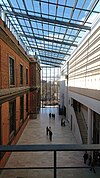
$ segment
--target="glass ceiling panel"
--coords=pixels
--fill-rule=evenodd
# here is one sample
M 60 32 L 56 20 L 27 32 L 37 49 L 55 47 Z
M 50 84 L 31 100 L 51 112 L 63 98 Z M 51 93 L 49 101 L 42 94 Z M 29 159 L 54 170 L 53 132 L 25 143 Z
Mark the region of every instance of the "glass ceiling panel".
M 24 49 L 28 49 L 28 53 L 31 55 L 37 55 L 40 61 L 41 65 L 45 63 L 49 66 L 61 66 L 63 63 L 65 58 L 67 59 L 73 51 L 78 45 L 80 41 L 84 37 L 85 33 L 89 32 L 91 29 L 93 19 L 97 16 L 100 11 L 100 0 L 72 0 L 74 1 L 68 0 L 33 0 L 0 0 L 0 6 L 2 10 L 1 17 L 5 21 L 5 12 L 7 17 L 7 22 L 9 21 L 10 30 L 12 30 L 12 33 L 16 31 L 20 44 L 23 45 Z
M 16 0 L 17 3 L 19 8 L 22 9 L 26 10 L 25 9 L 24 4 L 23 5 L 23 0 L 18 1 L 20 0 Z M 13 1 L 14 0 L 11 0 L 11 4 Z M 14 7 L 15 7 L 15 6 L 14 5 Z
M 32 0 L 24 0 L 27 8 L 27 10 L 32 11 L 33 11 L 33 4 Z
M 34 1 L 34 11 L 39 13 L 40 11 L 40 9 L 39 2 Z

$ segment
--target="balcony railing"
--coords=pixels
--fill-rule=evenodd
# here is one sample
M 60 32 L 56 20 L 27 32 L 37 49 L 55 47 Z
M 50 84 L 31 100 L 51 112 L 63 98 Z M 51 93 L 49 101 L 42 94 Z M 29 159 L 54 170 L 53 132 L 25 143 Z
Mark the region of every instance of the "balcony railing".
M 86 168 L 88 167 L 89 169 L 88 165 L 87 167 L 75 167 L 77 166 L 73 167 L 60 167 L 62 166 L 58 167 L 57 164 L 57 152 L 68 151 L 66 152 L 73 151 L 89 151 L 93 152 L 96 151 L 100 151 L 100 144 L 92 144 L 88 145 L 82 144 L 83 145 L 77 144 L 36 144 L 32 145 L 6 145 L 0 146 L 0 152 L 44 152 L 44 151 L 48 152 L 52 152 L 54 153 L 53 156 L 53 166 L 51 167 L 33 167 L 17 168 L 0 168 L 0 170 L 17 169 L 49 169 L 47 170 L 52 169 L 54 170 L 54 178 L 57 178 L 57 169 L 61 169 L 74 168 Z

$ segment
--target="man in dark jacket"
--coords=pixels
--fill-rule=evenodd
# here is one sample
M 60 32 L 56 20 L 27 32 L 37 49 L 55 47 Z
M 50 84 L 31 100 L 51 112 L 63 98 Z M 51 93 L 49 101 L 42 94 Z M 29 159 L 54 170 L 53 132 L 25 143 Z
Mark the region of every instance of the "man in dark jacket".
M 87 151 L 86 151 L 83 156 L 84 160 L 84 163 L 85 165 L 88 159 L 88 155 Z

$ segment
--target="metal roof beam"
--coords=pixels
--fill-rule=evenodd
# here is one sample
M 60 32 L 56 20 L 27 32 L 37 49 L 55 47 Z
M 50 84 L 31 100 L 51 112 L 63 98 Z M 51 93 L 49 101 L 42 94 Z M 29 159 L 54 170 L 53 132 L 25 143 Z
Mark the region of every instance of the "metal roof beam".
M 49 4 L 53 5 L 57 6 L 56 5 L 67 8 L 71 8 L 72 10 L 73 6 L 71 6 L 64 4 L 58 3 L 57 5 L 55 2 L 49 2 Z M 90 12 L 90 10 L 88 9 L 77 7 L 75 7 L 76 10 L 87 11 L 85 12 Z M 48 5 L 48 1 L 40 0 L 36 0 L 39 2 L 45 3 L 46 4 L 47 3 Z M 94 13 L 100 13 L 97 11 L 93 10 Z
M 51 56 L 50 58 L 50 56 L 38 55 L 41 57 L 47 58 L 55 60 L 65 61 L 67 60 L 56 58 Z
M 33 48 L 34 44 L 32 44 L 29 46 L 30 45 L 26 46 L 30 49 L 31 48 L 37 49 L 40 48 L 43 49 L 45 48 L 50 50 L 51 52 L 52 50 L 52 49 L 56 51 L 56 53 L 59 49 L 63 54 L 64 51 L 65 55 L 67 50 L 71 51 L 74 50 L 70 48 L 69 50 L 69 47 L 62 46 L 64 47 L 59 46 L 59 47 L 54 44 L 53 45 L 53 49 L 51 44 L 44 44 L 44 46 L 41 44 L 40 43 L 38 48 L 37 48 L 36 44 L 35 47 L 34 46 Z M 32 45 L 32 46 L 31 47 L 31 45 Z M 42 45 L 42 46 L 41 47 L 41 45 Z M 70 53 L 69 54 L 70 56 Z
M 61 63 L 50 61 L 46 60 L 42 60 L 41 58 L 41 62 L 48 62 L 61 65 Z
M 21 17 L 25 18 L 32 19 L 40 21 L 49 22 L 49 23 L 58 24 L 63 26 L 67 26 L 68 28 L 68 26 L 81 29 L 90 30 L 91 30 L 91 27 L 83 25 L 73 23 L 64 21 L 56 20 L 43 17 L 36 16 L 22 13 L 17 12 L 19 13 L 16 12 L 6 11 L 6 14 L 8 12 L 10 14 Z
M 55 67 L 61 67 L 58 65 L 54 65 L 50 63 L 48 63 L 42 62 L 41 64 L 49 65 Z
M 91 10 L 82 8 L 75 7 L 77 8 L 74 9 L 79 10 L 90 12 Z M 84 22 L 78 19 L 73 19 L 71 20 L 77 22 L 81 23 Z M 63 7 L 72 8 L 74 8 L 72 6 L 68 6 L 62 5 Z M 18 12 L 19 8 L 15 7 L 13 7 L 14 12 L 16 9 Z M 21 8 L 20 7 L 20 11 L 26 12 L 25 9 Z M 99 13 L 99 11 L 96 11 L 92 10 L 93 14 L 94 13 Z M 6 7 L 8 10 L 9 6 L 7 5 L 2 5 L 3 8 L 3 6 Z M 34 13 L 34 11 L 28 10 L 28 13 Z M 41 13 L 45 16 L 46 16 L 49 14 L 43 13 Z M 50 14 L 50 17 L 56 17 L 52 14 Z M 61 18 L 62 17 L 57 15 L 57 16 L 60 20 Z M 40 13 L 37 11 L 36 13 L 40 16 Z M 69 18 L 66 18 L 64 17 L 65 20 L 69 20 Z M 87 22 L 87 24 L 91 24 L 91 22 Z M 46 1 L 45 2 L 46 4 Z M 47 1 L 47 3 L 48 3 L 48 2 Z M 49 3 L 50 3 L 50 2 L 49 1 Z M 60 5 L 60 4 L 59 3 L 59 5 Z
M 59 40 L 64 41 L 64 36 L 63 39 L 59 37 L 58 38 L 53 36 L 52 37 L 50 36 L 45 35 L 45 38 L 48 39 L 48 38 L 52 40 L 55 39 L 57 42 Z M 43 37 L 44 39 L 43 35 L 40 35 L 36 34 L 35 32 L 35 36 L 37 39 L 38 35 L 40 39 L 41 38 Z M 26 34 L 25 32 L 25 36 L 27 36 L 27 35 L 32 37 L 33 39 L 33 34 L 29 35 L 31 34 L 29 33 Z M 72 42 L 73 44 L 73 40 L 65 39 L 65 41 L 69 42 L 67 43 L 71 42 L 70 43 Z M 22 37 L 23 36 L 24 38 L 24 36 L 22 33 L 18 35 Z M 78 41 L 74 41 L 77 43 L 78 43 Z M 66 36 L 67 36 L 67 35 L 66 34 Z M 75 38 L 75 37 L 74 36 L 74 38 Z
M 45 32 L 55 33 L 51 30 L 48 30 L 44 29 L 44 33 Z M 68 34 L 66 34 L 67 36 L 72 37 L 76 37 L 76 35 Z M 30 27 L 26 25 L 27 26 L 23 25 L 22 24 L 23 29 L 24 27 L 30 29 L 32 28 Z M 56 32 L 56 34 L 60 35 L 58 34 L 63 35 L 65 34 L 61 32 Z M 25 34 L 29 34 L 33 35 L 33 34 L 28 32 L 24 30 Z M 36 28 L 34 27 L 35 30 L 41 30 L 42 32 L 42 28 Z M 81 36 L 77 36 L 77 38 L 83 38 Z M 21 32 L 19 29 L 19 34 L 20 36 Z M 15 25 L 19 27 L 18 24 L 13 24 Z M 39 35 L 37 33 L 34 34 Z M 64 27 L 63 27 L 64 29 L 66 28 Z
M 55 40 L 47 39 L 48 38 L 35 37 L 36 39 L 49 42 L 60 44 L 71 46 L 77 47 L 77 45 L 75 44 L 62 41 Z
M 35 36 L 29 35 L 25 35 L 25 37 L 33 39 L 32 38 L 39 40 L 50 42 L 55 43 L 66 45 L 71 46 L 77 47 L 77 45 L 72 43 L 64 42 L 56 40 L 46 39 L 48 38 L 43 38 Z
M 61 52 L 57 51 L 59 52 L 55 51 L 46 49 L 41 48 L 37 47 L 39 48 L 33 47 L 27 46 L 27 47 L 35 49 L 44 51 L 45 53 L 45 51 L 48 52 L 55 53 L 63 55 L 67 55 L 70 56 L 71 54 L 64 52 L 66 53 Z

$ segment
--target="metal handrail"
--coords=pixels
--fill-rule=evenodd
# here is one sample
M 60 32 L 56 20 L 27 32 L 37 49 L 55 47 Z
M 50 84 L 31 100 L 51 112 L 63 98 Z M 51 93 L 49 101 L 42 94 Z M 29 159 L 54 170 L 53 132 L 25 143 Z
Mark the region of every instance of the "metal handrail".
M 56 170 L 60 168 L 67 168 L 65 167 L 57 167 L 57 156 L 56 152 L 59 151 L 93 151 L 97 150 L 95 151 L 100 151 L 100 144 L 89 144 L 91 145 L 83 144 L 36 144 L 32 145 L 4 145 L 0 146 L 0 152 L 33 152 L 31 151 L 35 152 L 52 151 L 54 152 L 54 166 L 52 167 L 33 167 L 30 169 L 54 169 L 54 178 L 57 178 Z M 5 168 L 5 169 L 9 169 L 10 168 Z M 21 169 L 25 169 L 23 168 L 18 168 Z M 27 168 L 28 170 L 29 168 L 29 167 Z M 2 169 L 4 168 L 0 168 L 1 169 Z M 26 167 L 24 168 L 26 169 Z M 14 169 L 13 167 L 12 169 Z
M 0 152 L 27 152 L 32 151 L 36 152 L 43 151 L 86 151 L 84 150 L 91 151 L 100 150 L 100 144 L 34 144 L 30 145 L 0 145 Z

